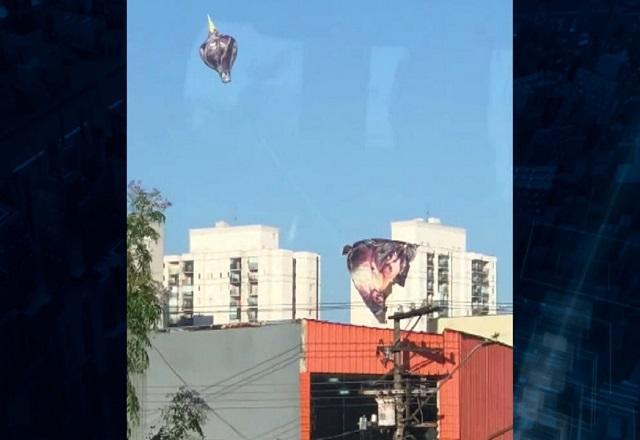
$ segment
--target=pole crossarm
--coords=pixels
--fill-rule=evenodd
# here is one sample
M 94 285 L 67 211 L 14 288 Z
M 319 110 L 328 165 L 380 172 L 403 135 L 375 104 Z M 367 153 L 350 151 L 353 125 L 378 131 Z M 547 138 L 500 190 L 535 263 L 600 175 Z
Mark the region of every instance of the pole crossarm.
M 392 315 L 387 318 L 395 321 L 398 320 L 408 319 L 416 316 L 420 316 L 437 312 L 442 310 L 443 308 L 442 306 L 429 305 L 412 310 L 405 312 L 399 312 Z
M 361 395 L 374 396 L 391 396 L 416 395 L 421 397 L 425 397 L 429 395 L 437 393 L 437 389 L 433 388 L 428 389 L 415 389 L 411 390 L 401 389 L 365 389 L 360 391 Z
M 405 341 L 397 344 L 386 346 L 380 346 L 379 350 L 385 353 L 408 352 L 415 353 L 427 358 L 435 362 L 444 363 L 444 353 L 443 349 L 419 346 L 412 342 Z

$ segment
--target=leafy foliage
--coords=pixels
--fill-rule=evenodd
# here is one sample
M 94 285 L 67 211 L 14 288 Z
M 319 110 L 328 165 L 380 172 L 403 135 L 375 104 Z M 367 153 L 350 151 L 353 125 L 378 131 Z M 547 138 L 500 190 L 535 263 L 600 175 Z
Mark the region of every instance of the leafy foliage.
M 149 440 L 185 440 L 193 438 L 195 436 L 200 439 L 205 438 L 201 427 L 207 421 L 207 412 L 211 409 L 198 392 L 183 386 L 174 394 L 167 395 L 171 398 L 171 403 L 162 412 L 163 424 L 157 432 L 149 436 Z
M 145 372 L 149 364 L 147 349 L 151 346 L 149 333 L 156 325 L 161 314 L 160 298 L 163 291 L 162 285 L 152 279 L 151 266 L 152 257 L 149 245 L 159 239 L 159 234 L 153 226 L 165 223 L 164 211 L 171 205 L 157 190 L 147 191 L 137 182 L 131 182 L 128 189 L 127 242 L 127 396 L 128 434 L 130 435 L 132 425 L 138 425 L 140 405 L 132 380 L 134 376 Z

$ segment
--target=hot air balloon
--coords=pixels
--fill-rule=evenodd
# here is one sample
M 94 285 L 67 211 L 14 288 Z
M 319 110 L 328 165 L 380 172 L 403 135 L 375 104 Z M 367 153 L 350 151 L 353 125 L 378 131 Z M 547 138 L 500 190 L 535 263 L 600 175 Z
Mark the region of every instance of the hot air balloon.
M 347 266 L 354 284 L 366 305 L 380 323 L 386 322 L 386 299 L 391 293 L 393 283 L 403 287 L 409 270 L 411 261 L 415 258 L 417 249 L 416 245 L 398 241 L 383 239 L 368 239 L 356 242 L 352 245 L 345 246 L 342 253 L 347 256 Z
M 199 50 L 200 56 L 206 66 L 218 72 L 223 83 L 227 83 L 231 81 L 231 70 L 237 57 L 237 44 L 233 37 L 219 33 L 213 22 L 208 15 L 208 34 L 207 38 L 201 46 Z

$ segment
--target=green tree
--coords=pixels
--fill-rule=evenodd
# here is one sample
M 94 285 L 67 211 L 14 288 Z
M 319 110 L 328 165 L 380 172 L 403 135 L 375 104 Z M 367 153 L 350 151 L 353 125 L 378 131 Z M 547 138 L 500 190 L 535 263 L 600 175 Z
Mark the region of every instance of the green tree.
M 150 364 L 147 351 L 151 345 L 149 334 L 155 327 L 161 315 L 162 308 L 160 300 L 163 289 L 162 285 L 152 279 L 151 266 L 152 257 L 150 243 L 159 240 L 159 233 L 153 226 L 165 223 L 164 211 L 171 205 L 157 190 L 146 191 L 139 182 L 130 182 L 128 189 L 127 243 L 127 407 L 128 437 L 130 437 L 132 427 L 139 424 L 140 403 L 133 382 L 133 377 L 144 373 Z
M 153 433 L 148 436 L 149 440 L 187 440 L 195 438 L 204 439 L 202 428 L 207 419 L 207 414 L 210 408 L 197 391 L 190 389 L 183 385 L 176 393 L 167 395 L 172 399 L 166 408 L 162 410 L 162 419 L 163 423 L 157 432 Z M 154 431 L 155 427 L 150 427 Z

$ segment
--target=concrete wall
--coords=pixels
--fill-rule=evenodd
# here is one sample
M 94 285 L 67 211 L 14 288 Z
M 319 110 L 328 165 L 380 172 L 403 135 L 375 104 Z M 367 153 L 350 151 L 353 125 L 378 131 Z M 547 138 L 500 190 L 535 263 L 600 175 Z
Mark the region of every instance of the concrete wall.
M 207 402 L 226 422 L 222 420 L 212 412 L 204 429 L 205 438 L 214 439 L 236 440 L 242 438 L 227 425 L 230 424 L 246 438 L 272 438 L 266 432 L 273 430 L 273 434 L 281 434 L 283 438 L 294 438 L 299 433 L 300 393 L 299 381 L 301 344 L 301 325 L 293 322 L 259 327 L 216 330 L 180 331 L 156 334 L 152 342 L 162 356 L 154 349 L 150 350 L 150 367 L 141 386 L 141 403 L 145 418 L 144 434 L 148 433 L 150 426 L 160 422 L 160 410 L 168 401 L 166 394 L 175 392 L 182 384 L 181 377 L 193 388 L 200 392 Z
M 296 261 L 296 319 L 321 319 L 317 314 L 317 307 L 319 300 L 321 288 L 320 287 L 320 259 L 318 255 L 310 252 L 295 252 L 293 255 Z
M 228 226 L 222 223 L 213 228 L 192 229 L 189 231 L 190 247 L 190 252 L 225 251 L 251 250 L 260 249 L 274 249 L 278 248 L 279 235 L 278 229 L 260 225 L 238 226 Z
M 436 326 L 433 330 L 441 333 L 446 329 L 459 331 L 483 337 L 490 338 L 496 333 L 499 333 L 498 341 L 513 347 L 513 314 L 507 315 L 493 315 L 465 317 L 441 318 L 435 320 Z
M 446 248 L 457 251 L 466 251 L 466 230 L 462 228 L 454 227 L 441 224 L 438 219 L 413 219 L 415 220 L 391 222 L 391 236 L 393 239 L 422 245 L 433 248 Z

